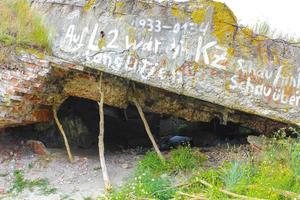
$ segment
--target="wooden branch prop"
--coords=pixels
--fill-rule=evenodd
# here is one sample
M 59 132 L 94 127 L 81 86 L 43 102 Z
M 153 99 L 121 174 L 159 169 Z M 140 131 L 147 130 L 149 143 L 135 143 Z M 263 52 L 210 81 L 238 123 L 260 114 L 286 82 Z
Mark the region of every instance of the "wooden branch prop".
M 198 195 L 194 195 L 182 192 L 177 192 L 177 194 L 180 194 L 178 195 L 189 197 L 189 199 L 196 200 L 209 200 L 209 199 L 205 197 L 206 196 L 200 194 Z
M 58 118 L 57 114 L 57 110 L 53 105 L 53 113 L 55 121 L 59 129 L 62 136 L 63 136 L 65 147 L 67 151 L 68 157 L 70 162 L 73 163 L 74 159 L 73 160 L 73 155 L 72 155 L 68 141 L 68 140 L 65 133 L 63 128 Z
M 300 194 L 290 191 L 280 189 L 272 188 L 263 187 L 263 189 L 270 190 L 273 192 L 277 193 L 281 195 L 282 195 L 287 198 L 291 198 L 296 200 L 300 200 Z M 261 186 L 255 185 L 251 185 L 248 187 L 255 188 L 260 187 L 261 189 Z
M 278 189 L 271 189 L 276 192 L 277 192 L 282 195 L 288 198 L 291 198 L 296 200 L 300 200 L 300 194 L 299 194 L 289 191 Z
M 151 141 L 153 146 L 159 157 L 164 163 L 165 161 L 165 160 L 153 136 L 149 126 L 143 112 L 141 107 L 139 103 L 138 103 L 136 99 L 133 99 L 133 103 L 134 102 L 136 107 L 137 107 L 139 114 L 142 120 L 146 131 Z
M 263 199 L 251 197 L 246 196 L 237 194 L 220 188 L 217 190 L 229 196 L 240 199 L 251 200 L 266 200 L 264 199 Z M 194 183 L 198 182 L 207 187 L 211 188 L 215 187 L 214 186 L 204 180 L 200 180 L 198 181 L 197 181 Z
M 161 192 L 166 191 L 170 189 L 175 188 L 189 187 L 195 184 L 199 184 L 199 183 L 209 188 L 213 188 L 214 186 L 206 181 L 201 179 L 188 183 L 181 183 L 176 185 L 172 187 L 169 187 L 165 189 L 156 191 L 157 192 L 152 193 L 152 195 L 158 192 Z M 254 200 L 267 200 L 265 199 L 257 198 L 253 197 L 249 197 L 244 195 L 240 195 L 223 189 L 219 188 L 216 189 L 222 193 L 235 198 L 237 199 Z M 207 198 L 202 194 L 190 194 L 179 191 L 178 190 L 177 194 L 184 196 L 186 196 L 193 200 L 206 200 L 209 198 Z M 295 195 L 297 200 L 298 200 L 297 196 L 296 196 L 297 194 L 292 192 L 281 190 L 277 190 L 277 192 L 279 192 L 286 197 L 295 197 Z
M 99 134 L 98 139 L 99 157 L 101 166 L 103 177 L 105 189 L 106 193 L 107 192 L 111 191 L 112 187 L 110 183 L 110 182 L 109 178 L 105 161 L 104 150 L 104 113 L 103 109 L 104 105 L 104 94 L 102 91 L 101 84 L 102 86 L 102 75 L 101 73 L 99 89 L 100 95 L 100 101 L 98 102 L 99 110 L 99 118 L 100 116 L 99 125 Z

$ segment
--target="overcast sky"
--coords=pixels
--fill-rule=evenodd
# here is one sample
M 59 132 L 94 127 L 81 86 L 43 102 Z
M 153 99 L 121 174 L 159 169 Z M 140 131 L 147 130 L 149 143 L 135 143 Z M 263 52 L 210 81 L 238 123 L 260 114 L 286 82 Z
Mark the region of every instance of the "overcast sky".
M 270 26 L 270 27 L 275 29 L 285 34 L 289 34 L 297 38 L 300 38 L 300 0 L 286 0 L 282 1 L 278 0 L 218 0 L 221 2 L 225 2 L 234 12 L 238 19 L 240 24 L 247 25 L 254 25 L 258 20 L 262 21 L 266 21 Z

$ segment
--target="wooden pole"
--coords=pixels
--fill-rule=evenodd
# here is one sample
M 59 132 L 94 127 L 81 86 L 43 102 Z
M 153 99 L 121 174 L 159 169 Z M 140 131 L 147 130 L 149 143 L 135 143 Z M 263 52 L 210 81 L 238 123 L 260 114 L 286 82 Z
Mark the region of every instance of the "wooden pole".
M 203 195 L 195 195 L 182 192 L 178 191 L 180 192 L 175 192 L 178 194 L 182 196 L 185 196 L 192 200 L 210 200 Z
M 53 113 L 55 121 L 59 129 L 62 136 L 63 136 L 65 147 L 67 151 L 68 157 L 70 162 L 73 163 L 74 159 L 73 160 L 73 155 L 72 155 L 68 141 L 68 140 L 65 133 L 63 128 L 58 118 L 57 114 L 57 110 L 53 105 Z
M 229 196 L 240 199 L 251 200 L 266 200 L 264 199 L 257 198 L 253 197 L 250 197 L 242 195 L 237 194 L 220 188 L 218 190 L 222 193 L 223 193 Z M 215 187 L 213 185 L 209 183 L 204 180 L 201 180 L 200 178 L 199 183 L 200 183 L 205 186 L 211 188 Z
M 104 105 L 104 94 L 102 91 L 101 85 L 102 79 L 102 73 L 101 75 L 99 88 L 100 96 L 100 101 L 98 102 L 99 110 L 99 119 L 100 117 L 99 124 L 99 134 L 98 139 L 99 157 L 101 166 L 103 177 L 105 189 L 105 192 L 109 192 L 112 188 L 109 178 L 105 161 L 104 150 L 104 113 L 103 109 Z
M 133 103 L 134 102 L 136 107 L 137 107 L 139 114 L 142 120 L 146 131 L 152 143 L 152 144 L 160 159 L 164 162 L 165 160 L 153 136 L 149 126 L 143 112 L 141 107 L 139 103 L 138 103 L 136 99 L 133 99 Z

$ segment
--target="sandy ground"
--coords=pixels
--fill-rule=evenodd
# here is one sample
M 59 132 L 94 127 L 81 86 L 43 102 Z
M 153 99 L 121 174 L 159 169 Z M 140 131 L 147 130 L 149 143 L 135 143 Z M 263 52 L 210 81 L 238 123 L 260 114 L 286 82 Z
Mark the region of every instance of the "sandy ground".
M 223 145 L 218 145 L 210 147 L 202 148 L 201 147 L 201 152 L 205 154 L 207 154 L 206 155 L 208 159 L 205 165 L 207 168 L 220 166 L 224 162 L 228 162 L 236 160 L 243 161 L 247 161 L 249 157 L 249 156 L 253 154 L 253 151 L 249 144 L 240 144 L 236 145 L 226 144 L 221 144 Z
M 46 178 L 49 182 L 49 187 L 57 188 L 56 192 L 50 195 L 42 195 L 37 191 L 31 191 L 27 190 L 13 197 L 8 197 L 4 200 L 14 199 L 23 200 L 54 200 L 69 199 L 82 200 L 88 197 L 94 198 L 102 194 L 104 188 L 97 148 L 85 150 L 72 150 L 76 161 L 72 164 L 68 162 L 66 151 L 63 149 L 47 149 L 51 154 L 47 156 L 40 156 L 34 153 L 25 143 L 27 141 L 17 140 L 8 135 L 0 134 L 0 200 L 2 194 L 8 191 L 11 186 L 14 179 L 13 171 L 20 170 L 24 171 L 25 179 L 31 179 Z M 142 158 L 145 149 L 136 148 L 124 150 L 105 152 L 108 171 L 112 184 L 116 188 L 130 177 L 138 160 Z M 211 147 L 201 148 L 201 152 L 207 154 L 208 160 L 206 163 L 207 168 L 219 166 L 222 162 L 236 159 L 241 160 L 245 159 L 251 151 L 249 145 L 241 144 L 235 145 L 224 144 Z
M 97 149 L 81 150 L 74 151 L 75 159 L 75 163 L 72 164 L 68 162 L 66 153 L 64 149 L 47 149 L 51 154 L 48 156 L 40 156 L 31 151 L 31 149 L 24 144 L 24 141 L 14 141 L 7 138 L 3 139 L 0 134 L 0 194 L 6 192 L 11 186 L 14 177 L 13 172 L 16 170 L 20 170 L 24 171 L 25 178 L 30 179 L 47 178 L 51 187 L 57 188 L 57 192 L 48 196 L 40 196 L 38 191 L 31 192 L 27 190 L 14 197 L 4 198 L 7 199 L 30 200 L 37 200 L 82 199 L 86 197 L 90 197 L 94 198 L 103 193 L 103 182 Z M 129 177 L 133 170 L 137 160 L 141 158 L 137 149 L 127 149 L 129 150 L 110 152 L 106 152 L 106 158 L 108 171 L 112 184 L 116 187 Z

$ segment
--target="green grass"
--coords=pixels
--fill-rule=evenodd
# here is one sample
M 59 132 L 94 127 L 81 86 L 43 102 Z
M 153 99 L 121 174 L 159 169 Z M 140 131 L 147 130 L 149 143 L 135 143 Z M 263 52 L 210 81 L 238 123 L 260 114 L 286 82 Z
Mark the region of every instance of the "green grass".
M 42 19 L 35 11 L 31 9 L 29 4 L 27 0 L 1 0 L 0 3 L 0 43 L 4 46 L 8 46 L 17 45 L 23 47 L 32 47 L 40 49 L 44 49 L 49 50 L 49 42 L 48 31 L 45 27 L 43 23 Z
M 47 179 L 36 179 L 32 180 L 26 179 L 24 177 L 23 171 L 17 170 L 15 171 L 14 172 L 14 180 L 11 187 L 8 192 L 9 194 L 16 195 L 19 193 L 20 193 L 27 189 L 31 191 L 35 190 L 33 189 L 38 189 L 39 192 L 44 195 L 49 195 L 56 192 L 56 188 L 53 188 L 49 187 L 49 183 Z
M 245 170 L 239 162 L 235 161 L 236 162 L 232 162 L 228 167 L 224 167 L 223 171 L 222 172 L 223 176 L 222 177 L 222 181 L 227 189 L 232 189 L 244 179 L 246 175 Z
M 188 173 L 192 172 L 202 166 L 203 164 L 207 159 L 206 155 L 202 154 L 198 149 L 192 149 L 189 147 L 180 147 L 177 149 L 175 149 L 170 152 L 170 157 L 167 162 L 169 172 L 173 172 L 175 174 L 180 174 L 181 172 L 185 173 L 189 172 Z
M 135 172 L 134 177 L 127 182 L 124 186 L 119 189 L 112 192 L 109 198 L 114 200 L 135 199 L 156 199 L 167 200 L 172 198 L 175 194 L 176 190 L 173 186 L 174 180 L 175 182 L 174 176 L 179 173 L 185 173 L 193 171 L 200 167 L 206 159 L 206 157 L 198 151 L 192 149 L 188 147 L 180 147 L 180 148 L 172 150 L 169 155 L 169 158 L 164 162 L 161 161 L 155 152 L 148 152 L 143 159 L 139 162 Z
M 84 197 L 83 200 L 93 200 L 93 198 L 91 197 Z
M 291 129 L 298 134 L 298 139 L 286 137 L 285 130 L 280 130 L 273 138 L 269 139 L 265 150 L 260 153 L 255 153 L 256 156 L 249 155 L 247 160 L 235 160 L 231 162 L 225 162 L 221 166 L 208 168 L 203 165 L 206 159 L 198 150 L 185 147 L 172 150 L 167 157 L 167 161 L 163 164 L 154 152 L 147 153 L 144 158 L 139 162 L 133 177 L 119 189 L 115 190 L 106 198 L 114 200 L 145 199 L 191 199 L 193 196 L 204 197 L 208 199 L 238 199 L 220 191 L 225 190 L 239 195 L 243 195 L 249 198 L 267 199 L 276 200 L 280 199 L 285 200 L 300 198 L 300 137 L 297 131 Z M 210 186 L 204 185 L 203 180 L 211 185 Z M 187 177 L 182 179 L 182 174 Z M 179 179 L 178 174 L 181 176 Z
M 300 144 L 299 139 L 295 139 L 280 137 L 274 137 L 270 142 L 266 150 L 261 155 L 259 159 L 255 161 L 249 157 L 248 162 L 243 162 L 235 161 L 230 163 L 226 163 L 222 166 L 218 168 L 200 172 L 189 182 L 195 182 L 195 180 L 206 180 L 216 187 L 209 189 L 200 184 L 199 184 L 193 188 L 187 188 L 186 192 L 192 191 L 198 193 L 205 193 L 207 198 L 212 199 L 224 199 L 230 197 L 216 190 L 221 188 L 239 194 L 251 197 L 270 199 L 292 199 L 296 197 L 289 196 L 291 197 L 286 196 L 287 193 L 292 194 L 300 194 L 300 177 L 298 171 L 300 167 L 300 150 L 299 146 Z
M 138 198 L 142 199 L 144 198 L 168 200 L 169 199 L 173 196 L 175 191 L 171 186 L 171 178 L 167 175 L 166 174 L 159 176 L 152 174 L 148 171 L 145 171 L 147 172 L 137 175 L 125 185 L 120 189 L 112 192 L 110 198 L 115 200 L 134 199 Z
M 169 158 L 163 163 L 159 158 L 155 152 L 148 152 L 144 158 L 145 159 L 141 160 L 138 164 L 137 171 L 138 174 L 148 171 L 154 174 L 159 174 L 163 173 L 174 174 L 181 172 L 185 172 L 194 170 L 195 169 L 199 166 L 201 166 L 206 159 L 206 156 L 198 151 L 194 149 L 194 150 L 189 147 L 180 147 L 177 149 L 175 149 L 170 152 L 168 156 Z

